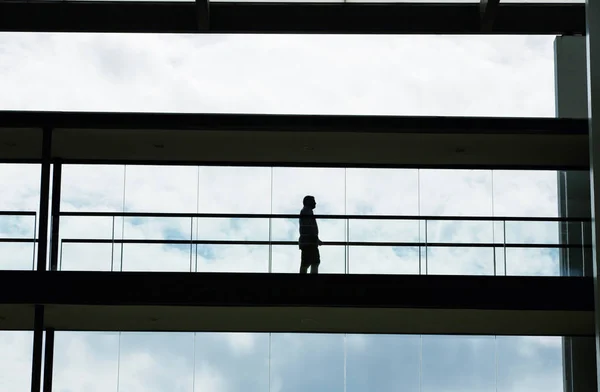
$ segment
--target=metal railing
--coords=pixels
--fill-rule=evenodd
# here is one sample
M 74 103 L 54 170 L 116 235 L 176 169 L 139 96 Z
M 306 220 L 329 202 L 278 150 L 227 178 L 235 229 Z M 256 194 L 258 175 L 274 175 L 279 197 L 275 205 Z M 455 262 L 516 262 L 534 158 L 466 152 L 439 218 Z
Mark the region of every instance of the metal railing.
M 542 249 L 580 249 L 584 252 L 591 248 L 591 244 L 579 243 L 521 243 L 507 242 L 507 231 L 506 227 L 508 222 L 518 222 L 579 224 L 583 240 L 585 230 L 584 225 L 592 221 L 588 218 L 530 217 L 445 216 L 391 215 L 324 215 L 314 214 L 315 218 L 322 221 L 329 220 L 345 220 L 345 239 L 341 241 L 323 241 L 323 246 L 342 246 L 347 248 L 356 246 L 373 247 L 407 247 L 419 249 L 419 274 L 422 274 L 421 249 L 425 247 L 424 258 L 425 275 L 428 273 L 428 248 L 494 248 L 494 276 L 497 272 L 496 248 L 503 249 L 504 271 L 506 271 L 506 253 L 508 249 L 515 248 Z M 299 214 L 246 214 L 224 213 L 160 213 L 138 212 L 60 212 L 60 216 L 69 217 L 103 217 L 112 218 L 112 237 L 104 239 L 92 238 L 61 238 L 60 258 L 62 261 L 62 245 L 71 243 L 88 244 L 112 244 L 114 252 L 114 245 L 139 244 L 190 245 L 190 271 L 192 271 L 192 255 L 196 245 L 196 254 L 198 245 L 226 245 L 269 246 L 269 272 L 272 272 L 272 246 L 297 246 L 298 242 L 289 240 L 272 240 L 273 219 L 299 219 Z M 198 220 L 207 218 L 230 219 L 268 219 L 269 240 L 214 240 L 194 238 L 194 219 Z M 116 218 L 190 218 L 190 239 L 153 239 L 115 238 Z M 502 241 L 484 242 L 432 242 L 428 240 L 428 225 L 438 221 L 473 222 L 502 223 Z M 419 226 L 419 239 L 421 235 L 421 225 L 424 225 L 424 241 L 350 241 L 350 224 L 352 220 L 373 221 L 410 221 L 417 222 Z M 349 274 L 349 257 L 346 251 L 344 272 Z

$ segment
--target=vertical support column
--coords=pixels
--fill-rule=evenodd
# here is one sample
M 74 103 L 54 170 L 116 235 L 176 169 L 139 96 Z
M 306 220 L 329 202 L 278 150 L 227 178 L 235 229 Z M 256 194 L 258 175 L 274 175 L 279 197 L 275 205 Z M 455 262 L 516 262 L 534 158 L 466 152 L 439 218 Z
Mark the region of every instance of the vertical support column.
M 37 273 L 42 273 L 46 271 L 46 267 L 48 244 L 49 209 L 50 189 L 51 154 L 52 148 L 52 128 L 43 128 L 42 155 L 40 194 L 39 223 L 38 230 L 38 249 L 36 269 Z M 31 392 L 40 392 L 42 373 L 43 340 L 44 328 L 44 306 L 36 303 L 34 311 L 34 323 L 33 346 L 32 365 Z
M 54 339 L 55 333 L 53 328 L 48 328 L 46 331 L 45 349 L 44 360 L 44 375 L 43 392 L 52 392 L 53 369 L 54 347 Z
M 40 198 L 38 237 L 37 271 L 40 272 L 46 271 L 46 265 L 48 245 L 48 235 L 50 188 L 51 156 L 52 144 L 52 128 L 43 128 L 43 143 L 41 175 Z
M 557 117 L 576 118 L 588 118 L 587 97 L 586 52 L 585 36 L 562 36 L 555 39 L 555 85 L 556 113 Z M 597 392 L 595 372 L 596 367 L 595 344 L 593 338 L 579 337 L 563 337 L 564 392 Z M 590 181 L 588 171 L 563 171 L 558 173 L 559 212 L 561 217 L 573 217 L 578 218 L 591 216 Z M 560 256 L 561 274 L 567 276 L 592 276 L 591 257 L 579 247 L 562 250 Z M 583 231 L 581 223 L 565 223 L 560 226 L 561 243 L 572 244 L 591 243 L 591 237 L 589 230 Z
M 54 163 L 53 171 L 52 190 L 51 221 L 50 246 L 50 271 L 57 271 L 58 261 L 59 239 L 60 215 L 61 187 L 62 175 L 62 163 L 58 161 Z
M 598 220 L 600 205 L 600 3 L 596 0 L 586 0 L 586 8 L 587 76 L 587 85 L 590 157 L 590 165 L 592 229 L 593 261 L 593 269 L 595 304 L 596 333 L 595 334 L 597 363 L 600 363 L 598 356 L 600 352 L 600 294 L 598 277 L 599 271 L 598 265 L 599 259 L 598 249 L 600 237 L 600 224 Z M 596 379 L 600 382 L 600 372 L 596 366 Z
M 42 361 L 42 353 L 43 349 L 42 345 L 43 341 L 44 315 L 44 307 L 41 305 L 35 305 L 34 318 L 33 356 L 32 365 L 31 392 L 40 392 L 41 383 Z

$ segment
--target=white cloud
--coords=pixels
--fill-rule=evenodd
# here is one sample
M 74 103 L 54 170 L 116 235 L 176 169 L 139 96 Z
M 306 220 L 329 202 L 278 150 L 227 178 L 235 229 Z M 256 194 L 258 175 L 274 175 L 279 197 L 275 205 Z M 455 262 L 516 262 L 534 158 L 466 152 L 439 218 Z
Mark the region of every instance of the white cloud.
M 251 333 L 231 333 L 219 335 L 224 337 L 226 341 L 229 345 L 231 350 L 237 355 L 248 355 L 252 353 L 255 348 L 256 341 L 255 338 L 255 334 Z
M 2 74 L 2 90 L 11 92 L 0 97 L 0 107 L 15 109 L 146 111 L 192 112 L 310 113 L 468 115 L 553 116 L 553 37 L 519 36 L 407 36 L 263 35 L 39 34 L 5 33 L 0 35 Z

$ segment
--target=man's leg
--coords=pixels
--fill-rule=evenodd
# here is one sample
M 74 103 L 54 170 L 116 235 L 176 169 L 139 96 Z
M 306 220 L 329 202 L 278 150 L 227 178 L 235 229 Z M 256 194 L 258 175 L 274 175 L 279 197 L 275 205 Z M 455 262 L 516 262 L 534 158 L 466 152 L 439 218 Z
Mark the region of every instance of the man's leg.
M 311 274 L 318 274 L 319 267 L 320 263 L 320 253 L 318 248 L 315 248 L 311 260 Z
M 309 265 L 310 266 L 308 254 L 308 250 L 306 249 L 301 249 L 301 257 L 300 274 L 307 274 L 308 270 Z
M 311 267 L 311 274 L 318 274 L 319 264 L 312 264 Z

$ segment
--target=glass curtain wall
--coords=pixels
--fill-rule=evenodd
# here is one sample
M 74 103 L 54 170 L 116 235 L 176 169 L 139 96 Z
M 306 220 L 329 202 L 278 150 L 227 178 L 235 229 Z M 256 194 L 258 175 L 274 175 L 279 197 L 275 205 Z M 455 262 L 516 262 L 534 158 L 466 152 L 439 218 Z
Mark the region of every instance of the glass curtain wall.
M 56 339 L 54 377 L 54 391 L 61 392 L 85 390 L 91 392 L 129 391 L 133 392 L 190 391 L 226 392 L 317 391 L 361 392 L 371 390 L 386 392 L 399 391 L 430 392 L 453 391 L 492 392 L 529 391 L 563 392 L 562 377 L 561 337 L 531 337 L 457 336 L 305 334 L 231 333 L 117 333 L 57 332 Z
M 320 237 L 327 244 L 321 248 L 321 273 L 515 275 L 559 276 L 559 222 L 501 221 L 480 220 L 486 217 L 529 217 L 556 218 L 558 214 L 556 171 L 529 171 L 320 168 L 153 166 L 82 166 L 66 165 L 63 170 L 63 185 L 61 199 L 60 270 L 233 272 L 266 272 L 297 273 L 299 260 L 297 218 L 193 216 L 197 214 L 299 214 L 304 195 L 314 195 L 317 201 L 316 215 L 369 215 L 375 219 L 319 219 Z M 384 215 L 413 216 L 409 219 L 376 219 Z M 144 213 L 124 217 L 118 213 Z M 465 217 L 473 217 L 478 220 L 457 220 Z

